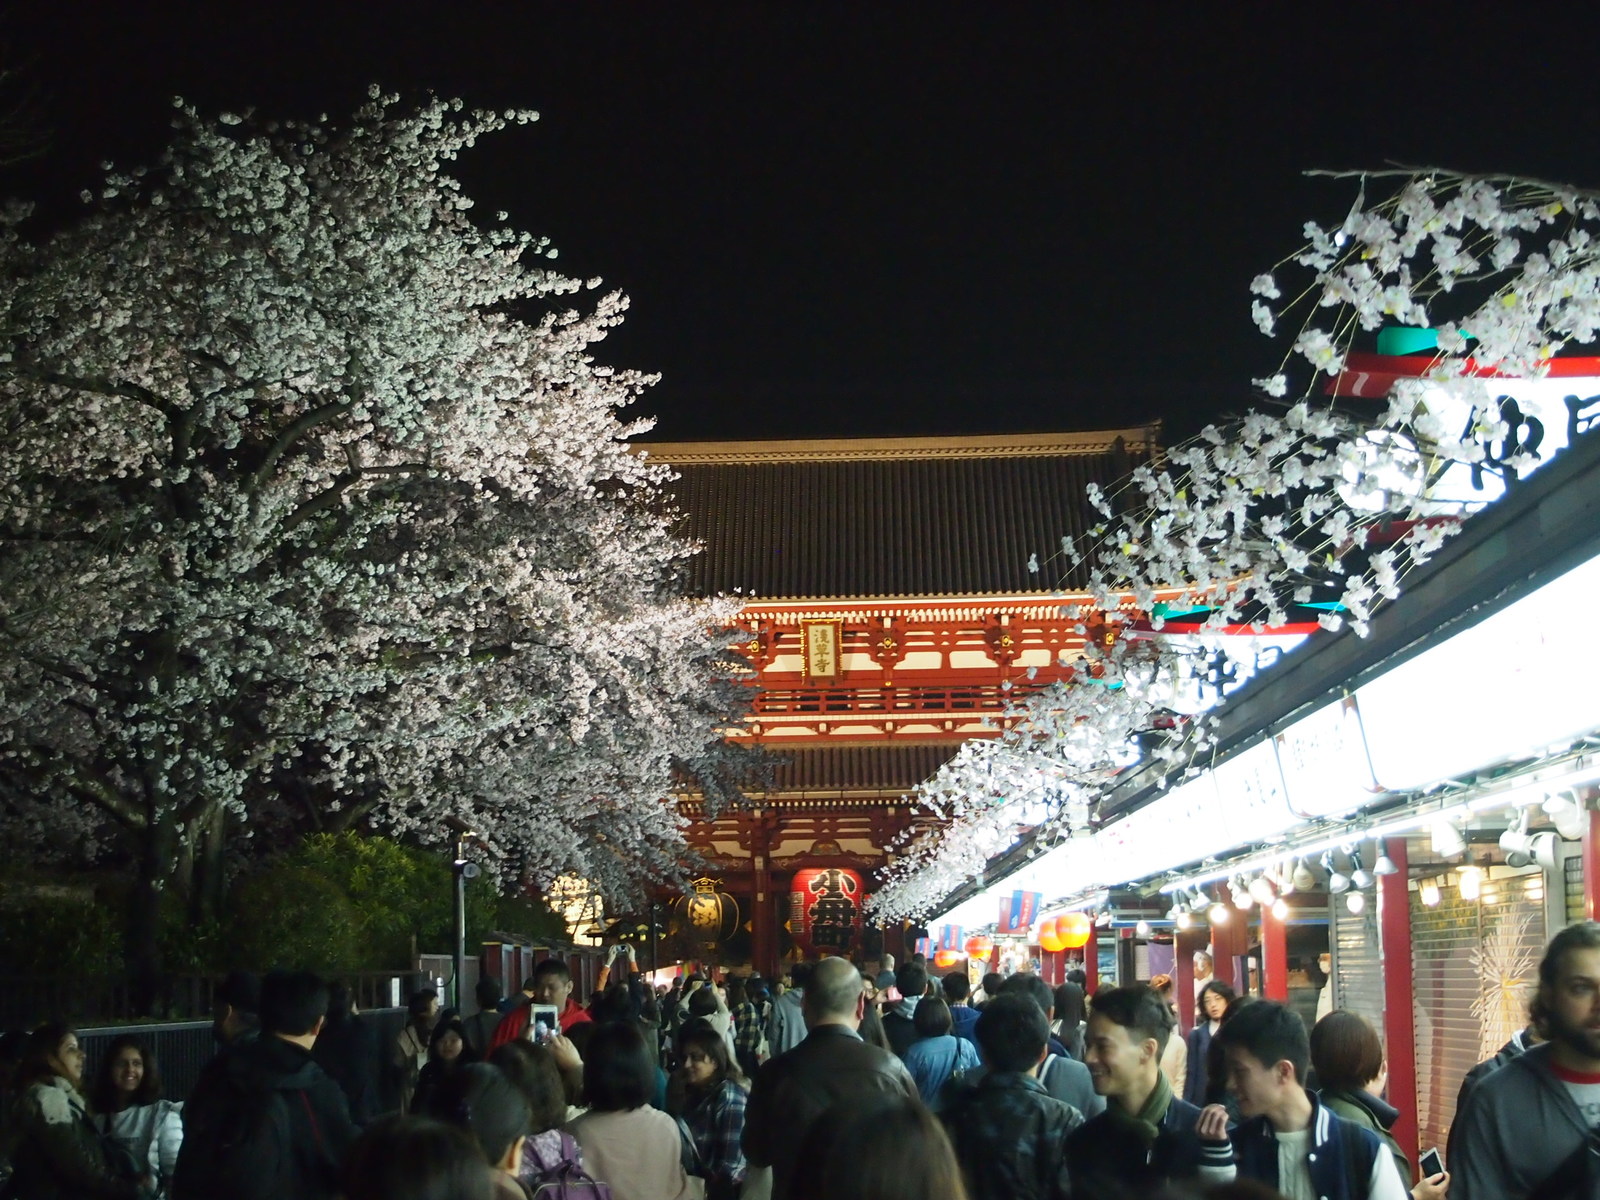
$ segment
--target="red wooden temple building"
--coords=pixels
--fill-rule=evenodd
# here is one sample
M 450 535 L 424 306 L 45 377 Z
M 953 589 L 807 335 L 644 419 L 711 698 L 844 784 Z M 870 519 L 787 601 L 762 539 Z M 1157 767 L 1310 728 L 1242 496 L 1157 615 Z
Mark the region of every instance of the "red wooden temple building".
M 679 798 L 692 823 L 690 842 L 714 868 L 707 882 L 739 905 L 715 958 L 767 972 L 800 950 L 857 949 L 874 958 L 880 931 L 865 929 L 853 947 L 849 923 L 912 817 L 903 798 L 971 738 L 995 736 L 1009 694 L 1058 679 L 1083 646 L 1070 610 L 1084 599 L 1058 553 L 1063 536 L 1081 536 L 1093 516 L 1084 499 L 1088 483 L 1108 485 L 1158 452 L 1159 425 L 1092 431 L 1027 435 L 651 444 L 642 448 L 675 468 L 681 532 L 705 546 L 691 567 L 697 592 L 748 595 L 738 619 L 759 691 L 742 737 L 759 742 L 776 756 L 773 779 L 745 810 L 704 821 L 696 795 Z M 904 952 L 897 929 L 886 933 L 893 951 Z

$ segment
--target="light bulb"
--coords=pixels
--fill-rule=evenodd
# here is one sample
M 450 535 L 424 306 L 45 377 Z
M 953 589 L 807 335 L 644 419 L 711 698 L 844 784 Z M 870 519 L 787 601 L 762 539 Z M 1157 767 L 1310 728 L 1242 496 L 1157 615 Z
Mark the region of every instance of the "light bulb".
M 1188 930 L 1193 924 L 1193 916 L 1187 911 L 1181 911 L 1175 919 L 1175 927 L 1180 930 Z
M 1250 895 L 1254 897 L 1256 901 L 1264 906 L 1271 906 L 1277 898 L 1277 894 L 1270 879 L 1264 874 L 1257 877 L 1251 881 L 1248 888 Z
M 1271 905 L 1271 911 L 1274 917 L 1280 921 L 1286 920 L 1289 914 L 1289 907 L 1285 901 L 1281 897 Z
M 1476 901 L 1480 898 L 1483 880 L 1483 873 L 1481 869 L 1475 866 L 1466 866 L 1460 872 L 1458 878 L 1458 889 L 1461 899 L 1465 901 Z
M 1150 936 L 1152 931 L 1150 923 L 1146 920 L 1139 920 L 1135 927 L 1135 932 L 1138 937 L 1147 938 Z
M 1364 894 L 1360 891 L 1351 891 L 1346 894 L 1345 903 L 1348 911 L 1353 914 L 1360 914 L 1364 909 L 1366 903 Z
M 1212 905 L 1208 911 L 1208 919 L 1212 925 L 1226 925 L 1230 917 L 1230 911 L 1226 905 L 1219 902 Z
M 1422 882 L 1419 886 L 1419 899 L 1424 906 L 1435 907 L 1441 902 L 1442 897 L 1441 888 L 1436 878 Z
M 1399 869 L 1387 853 L 1380 853 L 1372 869 L 1372 873 L 1376 876 L 1388 876 L 1397 874 Z

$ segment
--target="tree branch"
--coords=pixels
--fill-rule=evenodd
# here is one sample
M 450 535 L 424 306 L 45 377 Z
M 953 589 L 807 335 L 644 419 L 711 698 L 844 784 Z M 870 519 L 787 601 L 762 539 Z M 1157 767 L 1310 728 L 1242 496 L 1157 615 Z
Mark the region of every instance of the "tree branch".
M 73 376 L 53 371 L 29 369 L 15 365 L 6 373 L 14 377 L 78 391 L 117 396 L 138 401 L 174 420 L 181 419 L 183 409 L 143 386 L 125 383 L 115 383 L 105 378 Z
M 353 406 L 353 401 L 344 400 L 329 403 L 306 413 L 289 425 L 268 450 L 264 459 L 253 475 L 246 490 L 253 495 L 258 491 L 278 462 L 300 437 L 321 424 L 349 412 Z

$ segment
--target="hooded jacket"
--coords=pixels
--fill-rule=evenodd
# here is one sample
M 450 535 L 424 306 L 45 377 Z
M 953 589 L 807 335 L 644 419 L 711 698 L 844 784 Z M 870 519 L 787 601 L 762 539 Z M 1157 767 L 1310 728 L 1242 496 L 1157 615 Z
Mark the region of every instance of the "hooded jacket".
M 340 1167 L 357 1134 L 342 1090 L 303 1047 L 275 1036 L 265 1036 L 257 1042 L 226 1051 L 208 1064 L 184 1108 L 185 1131 L 172 1188 L 173 1200 L 277 1200 L 261 1189 L 271 1187 L 271 1181 L 241 1178 L 227 1170 L 229 1164 L 217 1149 L 230 1143 L 244 1106 L 270 1099 L 267 1093 L 281 1093 L 288 1132 L 288 1160 L 281 1162 L 280 1173 L 292 1180 L 292 1194 L 299 1200 L 331 1200 L 338 1192 Z
M 1458 1113 L 1452 1133 L 1456 1148 L 1454 1161 L 1447 1164 L 1452 1174 L 1450 1200 L 1519 1200 L 1534 1191 L 1589 1142 L 1590 1132 L 1576 1104 L 1553 1070 L 1552 1047 L 1548 1044 L 1532 1047 L 1486 1076 L 1471 1092 L 1464 1112 Z M 1571 1194 L 1581 1198 L 1600 1197 L 1600 1183 L 1590 1171 L 1586 1189 Z
M 773 1004 L 766 1031 L 769 1053 L 774 1059 L 799 1045 L 807 1037 L 807 1028 L 803 1013 L 803 989 L 791 989 L 778 998 Z
M 58 1076 L 31 1085 L 16 1099 L 12 1112 L 18 1140 L 13 1157 L 14 1174 L 5 1195 L 21 1200 L 134 1200 L 140 1193 L 134 1180 L 116 1178 L 101 1146 L 99 1135 L 90 1121 L 82 1095 L 66 1078 Z
M 1363 1090 L 1347 1091 L 1324 1090 L 1320 1094 L 1323 1105 L 1346 1120 L 1370 1130 L 1377 1136 L 1394 1161 L 1398 1176 L 1409 1188 L 1412 1175 L 1411 1163 L 1390 1131 L 1400 1114 L 1399 1110 L 1382 1099 Z

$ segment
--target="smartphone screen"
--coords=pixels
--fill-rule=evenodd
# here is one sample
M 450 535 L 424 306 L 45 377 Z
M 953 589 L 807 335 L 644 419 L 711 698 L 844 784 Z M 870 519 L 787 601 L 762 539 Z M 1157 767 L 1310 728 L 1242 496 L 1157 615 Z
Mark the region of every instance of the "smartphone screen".
M 559 1033 L 559 1011 L 554 1005 L 532 1004 L 531 1008 L 527 1035 L 530 1040 L 540 1044 L 547 1043 Z
M 1437 1148 L 1431 1148 L 1422 1154 L 1418 1164 L 1421 1174 L 1424 1179 L 1432 1178 L 1444 1172 L 1444 1167 L 1441 1155 Z

